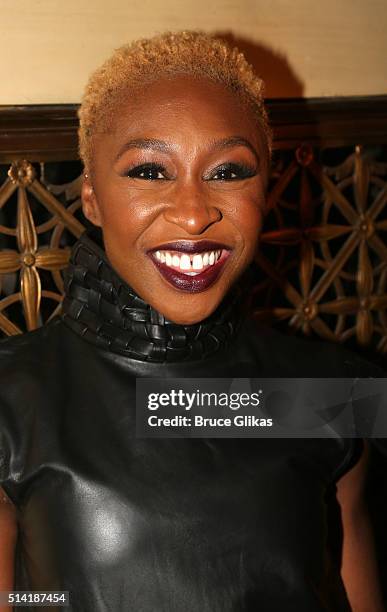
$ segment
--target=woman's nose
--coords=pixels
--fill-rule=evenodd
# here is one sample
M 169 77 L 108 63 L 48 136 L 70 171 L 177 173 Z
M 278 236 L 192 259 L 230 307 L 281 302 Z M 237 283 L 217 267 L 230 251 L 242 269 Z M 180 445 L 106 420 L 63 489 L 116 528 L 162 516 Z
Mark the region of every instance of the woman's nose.
M 222 219 L 222 213 L 215 205 L 208 200 L 200 190 L 196 191 L 189 189 L 180 190 L 171 201 L 164 212 L 164 217 L 166 221 L 177 225 L 190 234 L 201 234 L 211 225 Z

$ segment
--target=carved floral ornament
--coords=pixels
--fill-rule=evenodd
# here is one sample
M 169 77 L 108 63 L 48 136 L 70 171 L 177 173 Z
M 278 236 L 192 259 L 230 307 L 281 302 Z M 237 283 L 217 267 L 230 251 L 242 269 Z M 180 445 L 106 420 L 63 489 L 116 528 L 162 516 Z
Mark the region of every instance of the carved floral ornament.
M 63 206 L 37 178 L 33 166 L 26 160 L 12 162 L 6 181 L 0 186 L 0 210 L 11 201 L 13 195 L 17 191 L 16 208 L 16 227 L 0 226 L 0 235 L 15 236 L 17 249 L 1 249 L 0 254 L 0 282 L 2 275 L 19 272 L 19 290 L 0 299 L 0 329 L 7 334 L 24 333 L 5 313 L 8 307 L 18 301 L 22 304 L 27 330 L 32 330 L 39 326 L 39 317 L 42 297 L 60 303 L 63 291 L 63 283 L 59 271 L 67 265 L 70 251 L 69 247 L 59 248 L 59 240 L 65 227 L 78 238 L 84 230 L 82 224 L 75 218 L 70 210 Z M 36 226 L 30 205 L 29 194 L 33 196 L 51 215 L 50 220 Z M 57 291 L 46 290 L 42 289 L 40 270 L 47 270 L 51 272 Z M 52 229 L 50 244 L 39 244 L 39 236 Z M 56 307 L 52 316 L 58 311 Z
M 256 259 L 261 277 L 254 288 L 253 301 L 256 318 L 286 321 L 291 326 L 306 334 L 313 333 L 327 340 L 344 342 L 354 336 L 361 345 L 375 345 L 380 352 L 387 352 L 387 249 L 386 245 L 387 217 L 387 164 L 375 161 L 358 146 L 343 162 L 336 166 L 325 166 L 316 159 L 313 149 L 306 143 L 295 150 L 291 159 L 280 151 L 273 166 L 268 196 L 269 211 Z M 52 185 L 45 181 L 43 171 L 39 179 L 32 163 L 23 160 L 12 163 L 7 178 L 0 187 L 0 223 L 6 218 L 16 218 L 16 226 L 0 225 L 0 282 L 9 275 L 17 274 L 17 291 L 0 291 L 0 329 L 7 335 L 24 332 L 8 312 L 13 304 L 21 304 L 27 330 L 32 330 L 51 319 L 59 309 L 63 291 L 62 272 L 68 261 L 71 246 L 61 246 L 66 235 L 76 239 L 85 229 L 79 218 L 81 176 L 71 183 Z M 42 300 L 53 300 L 54 306 L 49 317 L 43 322 L 41 312 Z M 55 290 L 45 288 L 42 278 L 43 271 L 50 272 Z M 38 206 L 43 207 L 50 220 L 39 223 Z M 15 248 L 3 248 L 2 236 L 15 241 Z M 7 207 L 16 207 L 16 215 L 5 215 Z
M 256 316 L 261 319 L 270 318 L 287 320 L 289 324 L 307 334 L 313 331 L 326 340 L 344 342 L 354 335 L 360 345 L 367 346 L 375 339 L 378 351 L 387 352 L 387 249 L 385 240 L 387 227 L 387 164 L 376 162 L 363 154 L 360 146 L 337 167 L 324 167 L 318 164 L 310 146 L 304 145 L 296 149 L 294 161 L 277 173 L 274 166 L 274 184 L 269 194 L 268 205 L 274 220 L 274 229 L 261 235 L 261 247 L 256 254 L 256 261 L 267 277 L 255 287 L 255 303 L 262 303 L 264 294 L 269 295 L 267 307 L 256 306 Z M 299 178 L 299 193 L 296 205 L 285 198 L 286 189 L 297 174 Z M 280 289 L 284 299 L 277 307 L 270 298 L 274 285 Z M 265 255 L 265 249 L 269 244 L 277 249 L 274 262 Z M 284 212 L 293 212 L 294 222 L 292 228 L 284 219 Z M 312 180 L 320 186 L 320 192 L 315 199 L 312 192 Z M 297 247 L 297 256 L 289 257 L 289 247 Z

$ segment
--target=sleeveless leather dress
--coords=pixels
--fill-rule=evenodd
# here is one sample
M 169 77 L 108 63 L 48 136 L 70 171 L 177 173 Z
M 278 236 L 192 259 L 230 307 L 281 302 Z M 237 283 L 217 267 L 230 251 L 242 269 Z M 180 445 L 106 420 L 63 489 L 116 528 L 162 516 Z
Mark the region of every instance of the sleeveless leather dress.
M 329 517 L 335 516 L 335 481 L 357 461 L 363 448 L 361 439 L 140 439 L 135 436 L 135 377 L 268 376 L 372 376 L 370 366 L 340 347 L 288 337 L 258 326 L 245 314 L 237 291 L 232 292 L 213 315 L 200 324 L 185 326 L 170 323 L 140 299 L 109 265 L 99 231 L 88 231 L 74 244 L 65 282 L 66 293 L 61 314 L 38 330 L 0 341 L 0 483 L 19 510 L 15 590 L 69 590 L 71 610 L 79 612 L 284 612 L 350 611 L 335 555 Z

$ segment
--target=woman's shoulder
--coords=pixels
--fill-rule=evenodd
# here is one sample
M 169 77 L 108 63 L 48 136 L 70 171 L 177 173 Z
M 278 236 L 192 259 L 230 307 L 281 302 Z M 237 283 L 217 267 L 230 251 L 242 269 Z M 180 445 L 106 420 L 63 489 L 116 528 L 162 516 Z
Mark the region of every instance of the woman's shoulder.
M 0 340 L 0 483 L 9 480 L 13 473 L 20 474 L 24 467 L 24 458 L 33 438 L 36 434 L 36 428 L 45 410 L 49 410 L 54 392 L 61 394 L 62 379 L 58 374 L 63 365 L 61 351 L 63 336 L 63 324 L 59 318 L 54 318 L 49 323 L 34 330 Z
M 36 363 L 45 351 L 56 341 L 61 321 L 59 318 L 55 318 L 48 323 L 38 328 L 25 333 L 9 336 L 0 340 L 0 377 L 10 365 L 15 372 L 22 363 Z
M 383 378 L 387 375 L 381 368 L 339 343 L 317 339 L 285 334 L 277 329 L 263 324 L 251 316 L 245 320 L 241 334 L 240 343 L 249 359 L 255 358 L 260 364 L 265 375 L 275 377 L 368 377 Z
M 53 319 L 50 323 L 31 331 L 0 340 L 0 427 L 3 431 L 14 432 L 21 427 L 26 427 L 35 416 L 36 408 L 40 403 L 43 396 L 49 394 L 48 381 L 57 379 L 57 369 L 60 365 L 60 349 L 61 323 L 59 319 Z

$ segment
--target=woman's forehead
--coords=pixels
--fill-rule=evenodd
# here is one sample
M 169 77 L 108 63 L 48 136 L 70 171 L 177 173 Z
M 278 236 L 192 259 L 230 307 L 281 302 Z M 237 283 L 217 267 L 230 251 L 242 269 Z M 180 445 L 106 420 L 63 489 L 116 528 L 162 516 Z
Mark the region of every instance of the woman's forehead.
M 249 135 L 253 138 L 257 131 L 257 122 L 255 114 L 242 99 L 225 84 L 212 81 L 207 78 L 196 78 L 184 75 L 180 75 L 173 78 L 161 78 L 144 87 L 122 93 L 116 104 L 113 121 L 114 131 L 118 137 L 135 133 L 141 137 L 139 130 L 146 130 L 148 137 L 154 129 L 161 134 L 176 134 L 192 131 L 192 133 L 213 132 L 215 137 L 233 136 L 238 134 Z

